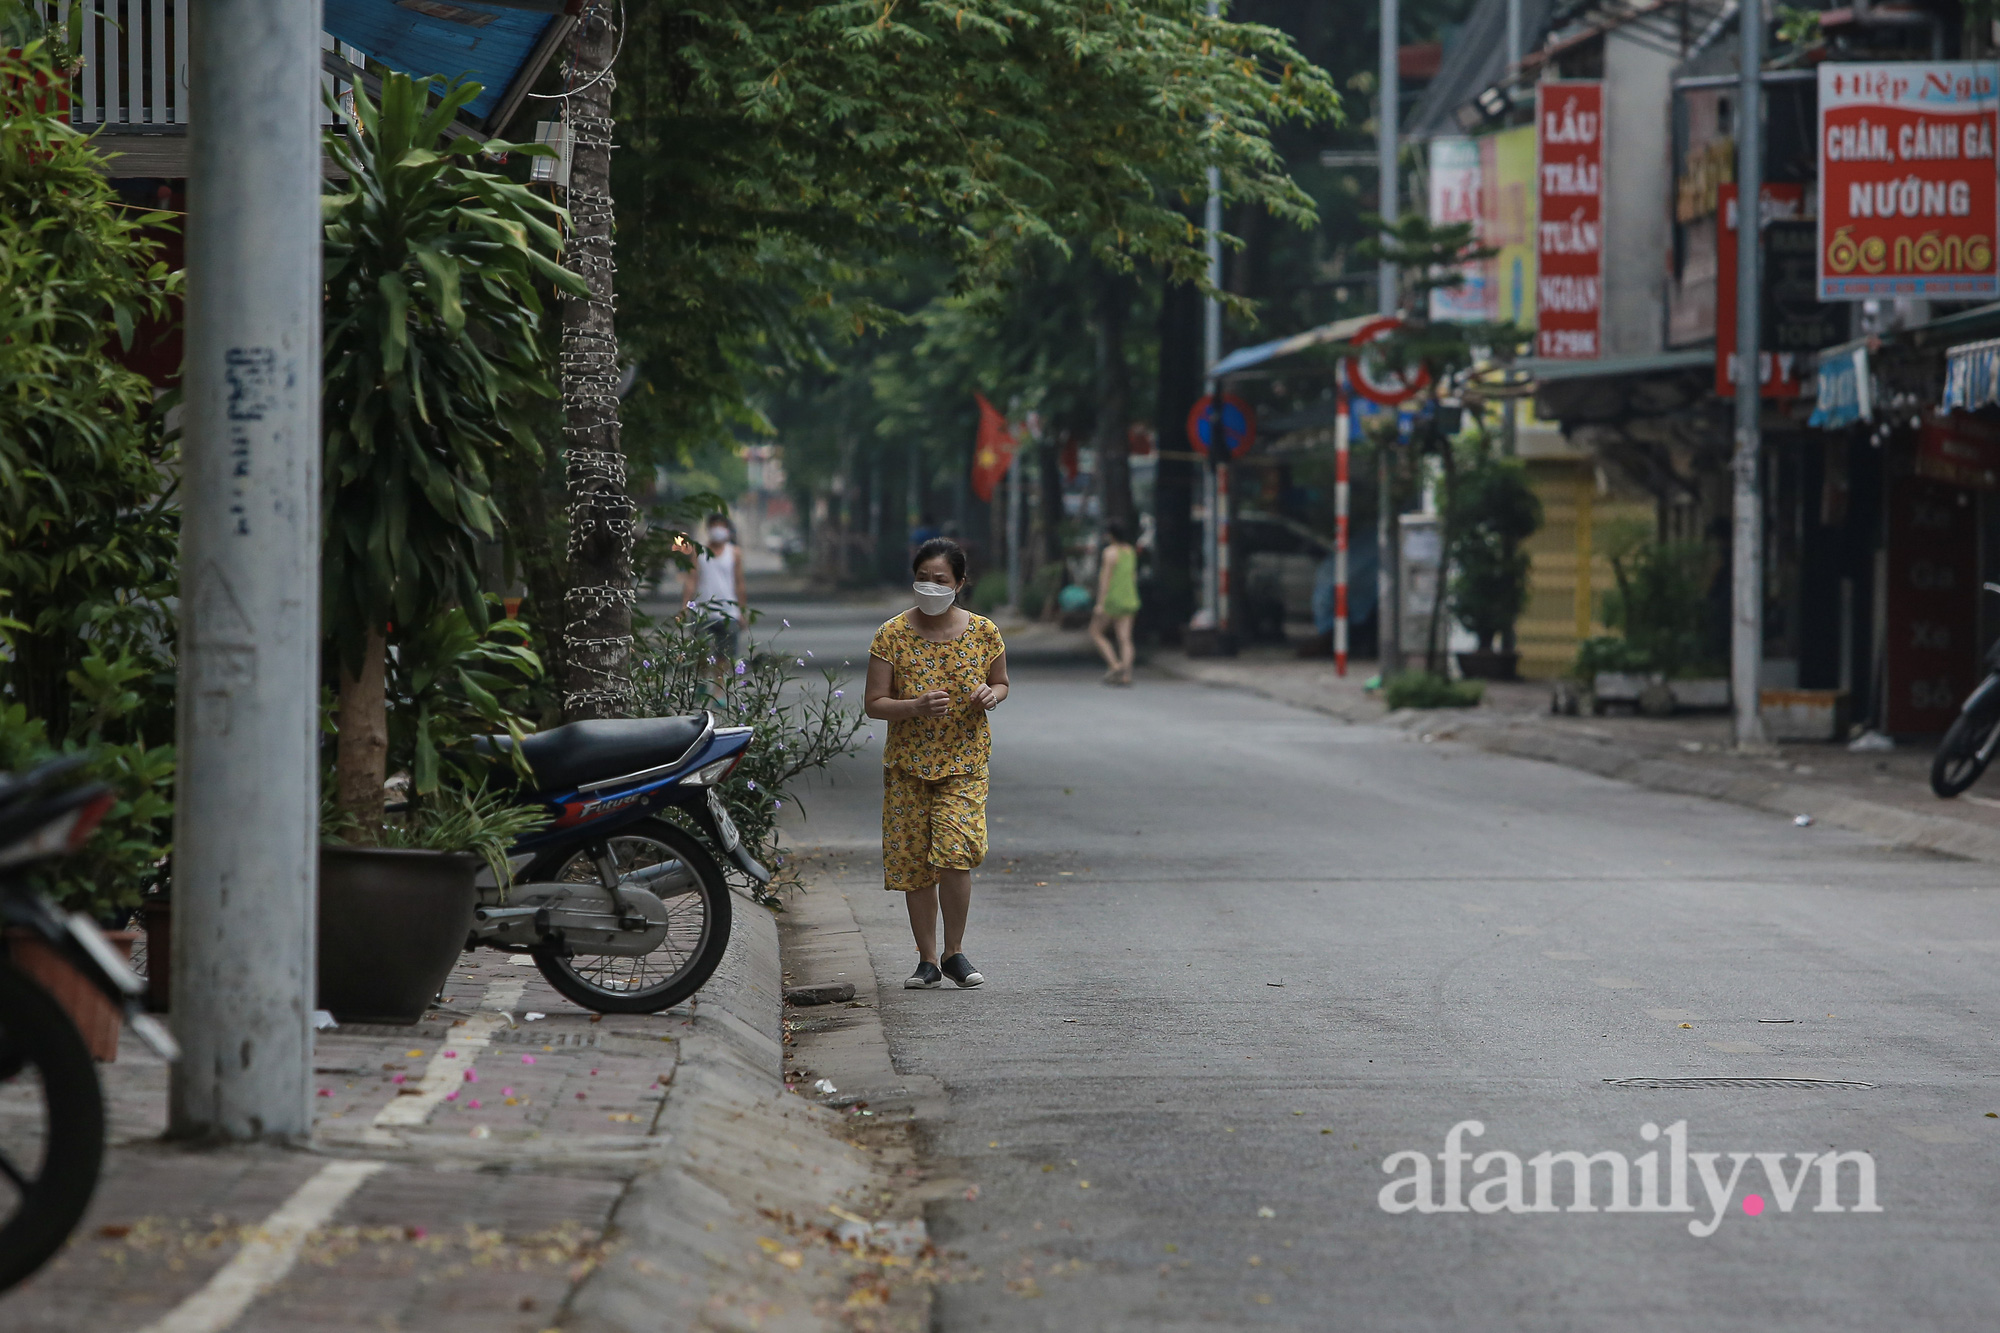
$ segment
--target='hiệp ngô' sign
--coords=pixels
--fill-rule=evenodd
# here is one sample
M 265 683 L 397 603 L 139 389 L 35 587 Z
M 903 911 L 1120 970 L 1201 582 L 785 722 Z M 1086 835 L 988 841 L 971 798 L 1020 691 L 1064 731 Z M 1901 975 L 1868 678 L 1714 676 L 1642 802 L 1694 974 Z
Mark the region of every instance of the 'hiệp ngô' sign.
M 1820 299 L 1829 301 L 1900 297 L 1965 300 L 2000 297 L 2000 248 L 1996 248 L 1996 219 L 2000 217 L 2000 171 L 1996 170 L 1996 115 L 2000 115 L 1995 62 L 1823 63 L 1818 70 L 1820 170 L 1818 258 Z

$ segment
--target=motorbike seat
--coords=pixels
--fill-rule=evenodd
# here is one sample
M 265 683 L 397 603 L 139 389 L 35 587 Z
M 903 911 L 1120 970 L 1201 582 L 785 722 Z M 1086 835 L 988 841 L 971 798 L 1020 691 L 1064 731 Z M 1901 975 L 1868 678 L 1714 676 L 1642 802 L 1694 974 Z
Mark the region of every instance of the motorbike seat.
M 708 723 L 705 715 L 635 719 L 610 719 L 579 721 L 528 736 L 521 743 L 522 754 L 534 772 L 534 789 L 552 792 L 672 764 L 685 757 L 700 740 Z M 508 736 L 491 736 L 481 746 L 505 755 L 513 744 Z

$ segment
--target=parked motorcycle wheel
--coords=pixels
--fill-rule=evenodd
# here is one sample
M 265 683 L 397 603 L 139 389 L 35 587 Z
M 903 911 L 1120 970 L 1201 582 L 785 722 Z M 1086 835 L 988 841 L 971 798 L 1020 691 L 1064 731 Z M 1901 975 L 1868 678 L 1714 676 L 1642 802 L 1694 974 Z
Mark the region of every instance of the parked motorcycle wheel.
M 39 1103 L 40 1114 L 0 1121 L 0 1243 L 0 1291 L 25 1280 L 61 1247 L 90 1203 L 101 1167 L 105 1135 L 102 1097 L 94 1062 L 80 1034 L 55 999 L 8 963 L 0 959 L 0 1100 Z
M 1954 798 L 1969 788 L 1979 779 L 1987 765 L 1980 755 L 1995 726 L 2000 724 L 2000 715 L 1980 717 L 1965 712 L 1955 719 L 1947 731 L 1934 758 L 1930 779 L 1933 792 L 1941 798 Z
M 658 948 L 645 955 L 565 955 L 555 946 L 538 946 L 533 952 L 538 967 L 554 989 L 576 1004 L 601 1013 L 648 1013 L 662 1011 L 694 995 L 713 974 L 727 946 L 731 927 L 731 896 L 718 866 L 700 839 L 668 821 L 647 818 L 606 840 L 621 874 L 678 858 L 697 880 L 697 891 L 665 899 L 668 915 L 667 937 Z M 579 851 L 564 858 L 550 857 L 529 866 L 526 877 L 536 882 L 598 882 L 598 871 L 589 854 Z

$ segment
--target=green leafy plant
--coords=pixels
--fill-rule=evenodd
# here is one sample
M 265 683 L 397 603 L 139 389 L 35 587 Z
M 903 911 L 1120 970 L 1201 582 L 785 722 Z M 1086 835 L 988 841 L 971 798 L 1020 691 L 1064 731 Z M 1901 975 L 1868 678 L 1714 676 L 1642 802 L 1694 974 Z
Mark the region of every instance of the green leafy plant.
M 1460 470 L 1452 497 L 1450 562 L 1454 570 L 1450 590 L 1451 610 L 1477 638 L 1482 648 L 1495 647 L 1525 609 L 1529 593 L 1530 558 L 1521 544 L 1541 526 L 1542 507 L 1528 480 L 1525 468 L 1515 460 L 1494 457 L 1482 449 Z
M 408 774 L 412 798 L 421 805 L 437 793 L 481 787 L 491 775 L 492 763 L 474 751 L 475 737 L 503 733 L 520 740 L 533 728 L 527 719 L 535 687 L 543 675 L 541 662 L 529 644 L 529 628 L 510 617 L 490 621 L 479 630 L 461 607 L 456 607 L 391 637 L 393 651 L 387 674 L 388 772 Z M 525 777 L 525 762 L 510 750 Z
M 511 453 L 537 450 L 528 404 L 555 395 L 539 284 L 581 295 L 583 281 L 558 266 L 560 209 L 519 184 L 471 165 L 482 153 L 546 154 L 545 148 L 444 137 L 456 113 L 482 90 L 477 83 L 452 81 L 432 105 L 425 82 L 390 73 L 377 104 L 360 88 L 340 111 L 347 133 L 328 133 L 327 154 L 349 177 L 324 198 L 326 275 L 324 602 L 327 632 L 339 659 L 337 801 L 364 829 L 379 809 L 389 747 L 385 673 L 389 627 L 422 625 L 455 605 L 479 631 L 488 617 L 476 574 L 479 543 L 493 539 L 502 520 L 490 497 L 493 467 Z
M 1392 711 L 1407 708 L 1418 709 L 1465 708 L 1477 706 L 1483 699 L 1484 687 L 1481 681 L 1454 681 L 1445 676 L 1425 671 L 1404 671 L 1390 678 L 1383 688 L 1384 703 Z
M 1600 673 L 1651 674 L 1654 668 L 1648 655 L 1622 637 L 1607 635 L 1588 638 L 1579 643 L 1572 673 L 1580 683 L 1587 685 Z
M 360 826 L 330 799 L 322 800 L 321 832 L 323 841 L 336 845 L 361 843 L 390 849 L 469 853 L 480 856 L 502 890 L 512 883 L 506 853 L 517 840 L 548 825 L 553 816 L 545 807 L 521 805 L 504 792 L 489 791 L 483 783 L 476 787 L 449 790 L 432 802 L 391 813 L 370 826 Z
M 1777 7 L 1780 20 L 1776 35 L 1780 42 L 1802 49 L 1818 45 L 1823 40 L 1821 12 L 1814 9 L 1781 4 Z
M 845 691 L 835 670 L 820 669 L 817 682 L 806 675 L 807 658 L 785 653 L 774 636 L 757 644 L 748 657 L 718 664 L 711 640 L 698 623 L 683 617 L 640 627 L 634 650 L 634 682 L 638 711 L 645 716 L 685 715 L 712 708 L 724 724 L 751 726 L 756 733 L 744 757 L 721 790 L 733 820 L 758 858 L 774 870 L 781 870 L 785 859 L 776 824 L 787 802 L 797 803 L 800 780 L 840 757 L 858 752 L 857 737 L 866 723 L 859 710 L 843 703 Z
M 43 719 L 31 717 L 23 704 L 0 701 L 0 771 L 20 772 L 62 755 L 84 754 L 89 760 L 79 777 L 109 784 L 117 797 L 97 829 L 77 853 L 30 869 L 30 882 L 68 909 L 82 911 L 105 924 L 121 925 L 146 888 L 160 881 L 171 846 L 175 752 L 171 744 L 107 743 L 94 734 L 73 734 L 62 743 L 52 743 Z
M 1611 555 L 1615 586 L 1604 596 L 1603 615 L 1606 626 L 1620 631 L 1635 660 L 1644 661 L 1645 669 L 1672 678 L 1686 674 L 1697 665 L 1702 654 L 1708 550 L 1699 542 L 1668 543 L 1644 541 Z
M 65 84 L 33 41 L 17 55 L 0 50 L 0 580 L 12 625 L 0 661 L 0 692 L 23 704 L 59 744 L 72 730 L 72 676 L 93 653 L 107 663 L 131 659 L 166 684 L 140 701 L 154 706 L 122 710 L 113 739 L 139 741 L 135 728 L 162 740 L 170 733 L 172 598 L 176 585 L 177 519 L 171 500 L 174 459 L 149 383 L 114 360 L 114 339 L 129 350 L 138 324 L 162 313 L 173 284 L 144 229 L 169 224 L 167 215 L 128 209 L 107 184 L 101 155 L 64 121 L 53 92 Z

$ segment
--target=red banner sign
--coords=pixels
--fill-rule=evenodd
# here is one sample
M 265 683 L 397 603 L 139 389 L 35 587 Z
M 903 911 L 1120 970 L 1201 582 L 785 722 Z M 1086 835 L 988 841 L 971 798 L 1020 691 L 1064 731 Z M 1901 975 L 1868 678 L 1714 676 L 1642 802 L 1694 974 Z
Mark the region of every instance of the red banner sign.
M 2000 115 L 1995 62 L 1820 64 L 1818 74 L 1820 185 L 1818 252 L 1820 299 L 1829 301 L 1897 297 L 1987 300 L 2000 295 L 2000 247 L 1996 247 L 1996 223 L 2000 221 L 2000 171 L 1996 171 L 1996 115 Z
M 1736 184 L 1718 186 L 1716 331 L 1717 335 L 1716 394 L 1733 398 L 1737 378 L 1738 274 L 1738 249 L 1739 213 Z M 1764 346 L 1759 356 L 1758 378 L 1761 397 L 1793 398 L 1801 394 L 1803 377 L 1814 372 L 1809 358 L 1792 349 L 1773 349 L 1769 323 L 1763 328 Z M 1798 184 L 1779 183 L 1763 185 L 1761 223 L 1766 229 L 1774 221 L 1798 221 L 1804 212 L 1804 187 Z M 1771 281 L 1767 255 L 1766 282 Z
M 1537 356 L 1561 359 L 1594 359 L 1601 355 L 1603 109 L 1602 84 L 1596 81 L 1550 81 L 1537 86 L 1538 208 L 1537 241 Z

